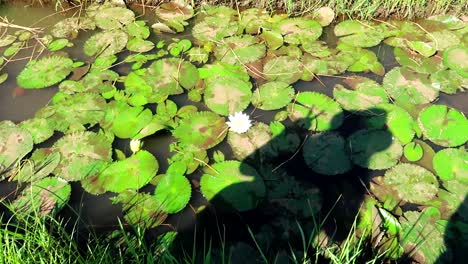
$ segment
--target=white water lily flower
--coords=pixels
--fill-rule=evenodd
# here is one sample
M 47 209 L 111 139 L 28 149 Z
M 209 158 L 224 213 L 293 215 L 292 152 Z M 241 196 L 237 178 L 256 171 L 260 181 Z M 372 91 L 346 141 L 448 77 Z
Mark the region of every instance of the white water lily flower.
M 228 117 L 229 121 L 227 122 L 226 123 L 232 131 L 233 131 L 240 134 L 245 132 L 249 130 L 249 129 L 252 125 L 248 115 L 241 112 L 237 112 Z
M 130 148 L 133 153 L 135 153 L 139 151 L 141 149 L 142 143 L 139 139 L 132 139 L 130 142 Z

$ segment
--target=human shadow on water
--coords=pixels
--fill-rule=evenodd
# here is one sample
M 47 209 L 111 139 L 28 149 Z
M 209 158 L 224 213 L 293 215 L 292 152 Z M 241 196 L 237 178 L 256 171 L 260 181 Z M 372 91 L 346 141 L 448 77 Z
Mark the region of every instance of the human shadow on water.
M 463 201 L 452 215 L 448 221 L 445 230 L 444 234 L 445 250 L 439 257 L 436 262 L 441 264 L 449 263 L 460 264 L 468 262 L 466 258 L 468 255 L 468 196 L 465 196 Z
M 259 247 L 264 255 L 259 261 L 275 262 L 281 255 L 287 259 L 292 252 L 301 258 L 305 254 L 312 256 L 314 249 L 309 244 L 319 236 L 323 239 L 336 242 L 344 241 L 356 223 L 356 218 L 369 187 L 369 183 L 372 177 L 381 174 L 381 171 L 372 171 L 363 167 L 374 167 L 379 154 L 389 149 L 395 140 L 390 132 L 386 131 L 387 111 L 374 108 L 358 112 L 346 112 L 329 118 L 330 126 L 339 128 L 337 130 L 319 133 L 306 130 L 317 125 L 317 118 L 325 117 L 327 112 L 293 121 L 285 121 L 285 127 L 279 126 L 281 132 L 257 148 L 254 143 L 265 141 L 265 133 L 229 134 L 228 141 L 237 136 L 234 152 L 229 154 L 230 146 L 223 150 L 227 157 L 233 154 L 240 162 L 230 170 L 216 171 L 216 165 L 206 168 L 201 180 L 201 192 L 205 191 L 206 186 L 203 177 L 213 177 L 215 182 L 219 175 L 219 183 L 226 186 L 210 198 L 209 205 L 197 218 L 197 229 L 186 233 L 186 248 L 192 248 L 193 242 L 197 245 L 206 245 L 208 239 L 212 242 L 221 241 L 220 247 L 237 243 L 229 254 L 233 263 L 256 263 L 259 259 L 251 258 L 246 251 L 257 252 L 258 258 Z M 199 233 L 195 242 L 193 232 Z M 250 128 L 255 130 L 258 124 Z

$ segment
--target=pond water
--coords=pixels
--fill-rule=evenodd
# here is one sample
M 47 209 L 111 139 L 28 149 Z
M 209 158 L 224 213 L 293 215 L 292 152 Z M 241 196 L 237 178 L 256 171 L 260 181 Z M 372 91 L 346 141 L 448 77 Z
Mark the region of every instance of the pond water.
M 419 212 L 428 206 L 436 206 L 442 199 L 434 194 L 426 201 L 420 202 L 419 197 L 412 200 L 391 187 L 388 181 L 386 186 L 378 176 L 387 175 L 386 169 L 395 166 L 376 166 L 371 170 L 363 167 L 372 167 L 372 161 L 352 161 L 360 166 L 351 166 L 340 173 L 330 172 L 330 167 L 337 166 L 337 171 L 341 171 L 340 150 L 327 158 L 333 159 L 336 154 L 337 163 L 331 162 L 327 168 L 315 167 L 306 161 L 301 147 L 316 149 L 338 147 L 334 145 L 319 146 L 321 142 L 334 142 L 324 134 L 311 133 L 304 122 L 315 122 L 300 116 L 296 118 L 280 119 L 287 130 L 282 130 L 277 137 L 291 132 L 295 135 L 280 144 L 298 151 L 287 151 L 274 156 L 268 163 L 275 164 L 271 167 L 255 154 L 247 154 L 237 160 L 250 162 L 257 170 L 264 165 L 271 170 L 283 173 L 270 178 L 270 182 L 279 181 L 278 187 L 268 181 L 268 176 L 264 180 L 270 192 L 287 193 L 272 198 L 258 209 L 233 212 L 218 205 L 214 196 L 214 207 L 205 199 L 200 187 L 200 181 L 208 172 L 199 168 L 186 176 L 190 181 L 192 192 L 189 204 L 174 214 L 169 214 L 163 225 L 153 230 L 154 236 L 168 230 L 187 231 L 192 232 L 196 224 L 216 236 L 220 225 L 226 225 L 228 239 L 247 240 L 248 232 L 239 230 L 248 225 L 265 241 L 275 238 L 267 235 L 279 235 L 279 245 L 298 233 L 294 226 L 296 218 L 301 219 L 301 223 L 308 223 L 306 210 L 327 212 L 332 211 L 330 219 L 325 225 L 325 234 L 335 234 L 335 240 L 344 239 L 361 207 L 362 202 L 377 197 L 382 200 L 386 192 L 407 201 L 398 203 L 388 198 L 395 205 L 384 208 L 400 218 L 404 213 L 415 209 Z M 8 78 L 0 87 L 0 121 L 9 120 L 18 123 L 33 118 L 40 109 L 48 105 L 59 90 L 58 85 L 42 89 L 24 89 L 18 86 L 16 79 L 29 60 L 28 56 L 41 47 L 36 45 L 21 49 L 1 71 L 9 74 Z M 112 230 L 119 226 L 118 218 L 123 218 L 122 204 L 113 204 L 110 198 L 118 196 L 112 192 L 94 195 L 82 189 L 80 181 L 71 181 L 71 199 L 58 216 L 76 218 L 77 211 L 85 229 L 91 227 L 96 230 Z M 0 8 L 0 17 L 7 17 L 8 21 L 19 26 L 39 28 L 46 33 L 59 21 L 85 11 L 75 8 L 58 14 L 50 7 L 24 7 L 18 4 L 2 4 Z M 334 89 L 336 85 L 350 86 L 349 81 L 358 76 L 365 77 L 380 84 L 384 83 L 384 76 L 369 72 L 347 72 L 340 74 L 320 74 L 311 81 L 291 81 L 294 92 L 316 92 L 335 99 Z M 393 132 L 391 121 L 390 113 L 374 107 L 359 112 L 345 111 L 330 118 L 329 123 L 340 122 L 338 135 L 336 140 L 347 138 L 349 146 L 357 132 L 369 126 L 365 111 L 374 111 L 383 115 L 384 127 Z M 158 174 L 169 174 L 170 163 L 168 159 L 177 154 L 169 148 L 181 138 L 172 134 L 169 128 L 143 138 L 143 149 L 156 156 L 159 166 Z M 96 31 L 80 31 L 77 38 L 72 40 L 74 46 L 63 49 L 73 61 L 82 61 L 90 64 L 94 62 L 94 58 L 83 53 L 83 48 Z M 459 92 L 450 95 L 442 92 L 431 103 L 456 109 L 463 115 L 468 114 L 468 92 Z M 394 47 L 383 43 L 367 49 L 373 52 L 387 73 L 400 65 L 394 54 Z M 423 137 L 413 140 L 424 147 L 424 157 L 412 163 L 436 174 L 432 161 L 435 152 L 445 148 Z M 276 120 L 286 104 L 279 110 L 262 110 L 250 104 L 242 110 L 255 122 L 269 124 Z M 216 146 L 207 150 L 207 158 L 199 158 L 214 166 L 212 158 L 222 152 L 227 160 L 234 159 L 233 146 L 226 139 Z M 371 138 L 361 133 L 362 139 L 368 139 L 370 146 L 378 145 L 381 149 L 367 149 L 363 146 L 361 151 L 375 153 L 389 149 L 394 145 L 396 134 L 392 136 Z M 152 33 L 148 40 L 157 43 L 162 40 L 167 43 L 176 42 L 172 38 L 196 40 L 191 34 L 193 25 L 189 25 L 184 32 L 176 35 Z M 212 111 L 215 107 L 192 101 L 188 93 L 168 96 L 180 108 L 185 105 L 194 105 L 201 111 Z M 319 40 L 325 41 L 329 47 L 336 48 L 340 38 L 335 35 L 334 25 L 325 26 Z M 5 197 L 6 201 L 14 201 L 18 183 L 4 181 L 0 185 L 0 197 Z M 137 18 L 151 25 L 158 20 L 153 11 L 146 9 L 144 16 L 141 8 L 133 7 Z M 112 143 L 113 148 L 121 150 L 128 158 L 132 153 L 128 139 L 116 139 Z M 118 63 L 110 68 L 123 77 L 134 71 L 129 63 Z M 431 104 L 422 103 L 417 106 L 399 105 L 416 120 L 420 110 Z M 39 148 L 50 148 L 64 134 L 56 131 L 52 138 L 34 147 Z M 257 153 L 268 152 L 275 143 L 267 140 L 264 145 L 257 146 Z M 152 184 L 141 188 L 141 192 L 153 193 L 156 185 L 161 184 L 161 177 Z M 466 141 L 449 147 L 461 147 L 461 158 L 466 164 Z M 298 103 L 306 104 L 296 95 L 291 107 L 304 107 Z M 118 54 L 119 62 L 134 52 L 124 51 Z M 145 106 L 155 114 L 159 104 L 151 103 Z M 394 162 L 410 163 L 401 153 Z M 254 89 L 262 85 L 265 81 L 252 79 Z M 115 86 L 121 90 L 127 89 L 123 82 L 115 81 Z M 238 189 L 251 188 L 246 182 L 238 182 Z M 217 196 L 232 195 L 231 191 L 222 190 Z M 449 190 L 444 183 L 446 179 L 436 179 L 444 189 Z M 257 132 L 250 140 L 261 137 L 263 132 Z M 291 50 L 278 55 L 293 54 L 297 51 Z M 241 166 L 240 172 L 245 174 L 249 169 Z M 8 28 L 5 33 L 15 32 L 16 28 Z M 246 138 L 235 140 L 241 146 Z M 350 99 L 349 104 L 361 99 L 355 97 Z M 408 76 L 409 83 L 419 81 Z M 289 115 L 294 117 L 294 110 L 288 109 Z M 443 211 L 444 221 L 450 213 Z M 219 42 L 214 42 L 211 49 L 215 49 Z M 45 52 L 34 56 L 42 57 L 49 52 Z M 309 206 L 299 203 L 308 200 Z M 313 157 L 319 164 L 321 157 Z M 380 211 L 385 206 L 375 205 Z M 323 104 L 333 104 L 324 99 Z M 424 186 L 414 185 L 415 190 Z M 204 206 L 209 207 L 199 214 Z M 246 62 L 247 68 L 254 66 Z M 441 51 L 432 58 L 442 55 Z M 0 48 L 1 54 L 7 48 Z M 324 107 L 322 111 L 332 111 Z M 460 179 L 467 176 L 459 174 Z M 331 154 L 323 151 L 324 156 Z M 465 77 L 463 85 L 467 84 Z

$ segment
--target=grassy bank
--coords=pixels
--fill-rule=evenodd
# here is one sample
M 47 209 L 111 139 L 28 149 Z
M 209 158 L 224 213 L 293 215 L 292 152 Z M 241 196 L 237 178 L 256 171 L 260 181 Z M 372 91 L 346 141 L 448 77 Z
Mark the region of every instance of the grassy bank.
M 468 8 L 468 2 L 463 0 L 358 0 L 333 0 L 329 1 L 321 0 L 303 0 L 299 1 L 293 0 L 261 0 L 257 1 L 247 0 L 208 0 L 202 1 L 188 0 L 186 1 L 195 6 L 205 3 L 215 5 L 225 5 L 233 7 L 243 8 L 254 7 L 266 9 L 273 12 L 279 10 L 287 13 L 291 15 L 304 15 L 325 6 L 332 8 L 338 16 L 349 17 L 359 19 L 367 19 L 376 18 L 385 19 L 390 18 L 407 19 L 411 19 L 427 17 L 433 15 L 443 14 L 466 15 Z M 62 6 L 68 4 L 81 4 L 84 0 L 25 0 L 37 5 L 53 4 L 57 6 Z M 151 6 L 156 6 L 165 1 L 159 0 L 126 0 L 127 4 L 132 3 Z M 6 2 L 15 0 L 2 0 Z

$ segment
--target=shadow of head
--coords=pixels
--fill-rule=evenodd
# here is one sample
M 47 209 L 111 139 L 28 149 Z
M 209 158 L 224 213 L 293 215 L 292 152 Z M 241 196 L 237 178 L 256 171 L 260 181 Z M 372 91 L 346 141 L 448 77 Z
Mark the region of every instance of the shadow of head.
M 226 237 L 240 237 L 247 225 L 255 233 L 267 229 L 275 243 L 286 245 L 295 240 L 300 241 L 301 233 L 322 230 L 329 237 L 336 241 L 341 241 L 347 236 L 355 221 L 368 187 L 370 179 L 375 173 L 368 169 L 376 170 L 385 169 L 396 164 L 401 155 L 401 146 L 387 128 L 387 112 L 379 107 L 357 112 L 346 112 L 331 116 L 327 113 L 323 113 L 311 110 L 309 115 L 296 118 L 291 122 L 273 122 L 268 125 L 257 122 L 247 133 L 239 134 L 229 131 L 228 140 L 236 160 L 220 161 L 206 168 L 200 182 L 202 192 L 212 206 L 207 214 L 209 221 L 217 221 L 206 226 L 224 225 L 228 227 Z

